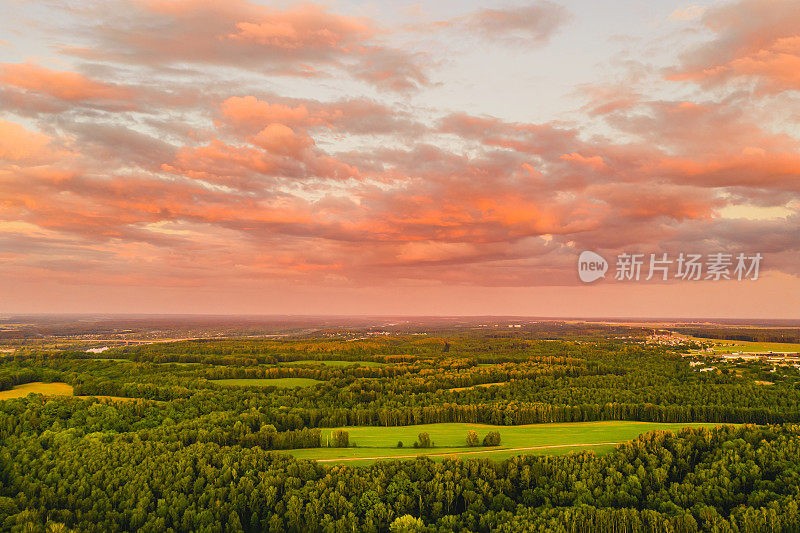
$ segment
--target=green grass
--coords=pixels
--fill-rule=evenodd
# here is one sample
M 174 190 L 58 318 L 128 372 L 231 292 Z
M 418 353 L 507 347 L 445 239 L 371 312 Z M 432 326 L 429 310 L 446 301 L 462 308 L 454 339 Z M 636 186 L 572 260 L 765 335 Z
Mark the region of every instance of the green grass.
M 359 446 L 355 448 L 325 448 L 290 450 L 286 452 L 298 458 L 335 461 L 343 459 L 362 458 L 344 461 L 348 464 L 368 464 L 379 458 L 390 458 L 400 456 L 428 455 L 440 459 L 445 458 L 435 454 L 459 454 L 463 458 L 482 458 L 503 459 L 521 454 L 560 455 L 582 450 L 591 450 L 599 455 L 608 453 L 614 449 L 616 443 L 631 440 L 651 430 L 665 430 L 676 431 L 686 426 L 701 427 L 714 427 L 714 423 L 696 423 L 692 424 L 676 423 L 667 424 L 626 421 L 604 421 L 597 422 L 542 424 L 515 426 L 494 426 L 481 424 L 447 423 L 393 427 L 375 427 L 365 426 L 336 428 L 348 431 L 351 443 L 355 442 Z M 468 430 L 476 430 L 481 440 L 488 431 L 499 431 L 502 440 L 498 448 L 466 447 L 465 442 Z M 428 433 L 435 444 L 434 448 L 424 450 L 412 448 L 418 434 L 423 431 Z M 323 445 L 333 430 L 323 430 Z M 398 441 L 405 443 L 403 448 L 396 447 Z M 512 448 L 536 448 L 540 449 L 516 450 Z
M 332 360 L 300 360 L 296 361 L 289 361 L 279 362 L 278 365 L 285 366 L 297 366 L 318 364 L 337 367 L 352 366 L 358 365 L 368 367 L 377 367 L 386 366 L 386 363 L 383 363 L 371 361 L 354 361 Z
M 722 339 L 707 339 L 695 337 L 686 337 L 699 342 L 713 342 L 713 352 L 716 354 L 726 354 L 738 352 L 748 353 L 751 352 L 796 352 L 800 353 L 800 344 L 796 343 L 753 342 Z
M 250 379 L 245 378 L 241 379 L 223 379 L 211 380 L 211 382 L 227 386 L 256 386 L 261 387 L 274 386 L 280 388 L 309 387 L 323 382 L 323 381 L 307 378 L 287 378 L 265 379 Z

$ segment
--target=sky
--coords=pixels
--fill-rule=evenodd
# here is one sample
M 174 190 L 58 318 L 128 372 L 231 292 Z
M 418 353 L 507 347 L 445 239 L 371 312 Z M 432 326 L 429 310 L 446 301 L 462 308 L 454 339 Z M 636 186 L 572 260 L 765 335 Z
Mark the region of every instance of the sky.
M 11 1 L 0 3 L 0 313 L 135 313 L 604 316 L 616 317 L 800 318 L 800 11 L 795 0 L 674 1 L 636 0 L 373 2 L 339 1 L 316 3 L 185 0 Z M 588 283 L 580 280 L 577 261 L 582 251 L 594 251 L 608 262 L 606 276 Z M 679 275 L 681 256 L 697 255 L 703 269 L 698 280 Z M 624 269 L 624 255 L 642 258 L 640 279 Z M 656 259 L 668 260 L 666 273 L 647 276 Z M 736 271 L 739 260 L 760 270 Z

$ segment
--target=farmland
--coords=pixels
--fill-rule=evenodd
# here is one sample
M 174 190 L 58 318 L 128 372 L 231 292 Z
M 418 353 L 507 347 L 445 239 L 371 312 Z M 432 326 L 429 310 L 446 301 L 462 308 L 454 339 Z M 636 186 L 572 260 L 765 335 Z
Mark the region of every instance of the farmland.
M 605 421 L 601 422 L 582 422 L 562 424 L 537 424 L 518 426 L 495 426 L 484 424 L 448 423 L 391 427 L 343 427 L 323 432 L 323 441 L 329 441 L 331 433 L 337 429 L 347 431 L 351 442 L 357 443 L 357 447 L 343 448 L 323 448 L 295 450 L 290 452 L 294 457 L 334 462 L 341 460 L 350 464 L 367 464 L 377 459 L 406 458 L 422 455 L 433 457 L 491 458 L 497 460 L 524 454 L 558 455 L 590 449 L 597 454 L 611 453 L 617 443 L 631 440 L 648 431 L 677 431 L 687 426 L 696 427 L 714 427 L 709 423 L 683 424 L 665 424 L 642 422 Z M 465 438 L 469 430 L 475 430 L 481 438 L 489 431 L 499 431 L 502 438 L 501 445 L 496 447 L 465 447 Z M 432 449 L 416 449 L 412 446 L 420 432 L 427 432 L 435 444 Z M 398 442 L 402 442 L 404 447 L 398 448 Z
M 0 391 L 0 400 L 19 398 L 23 398 L 32 393 L 49 397 L 68 396 L 73 397 L 73 387 L 69 384 L 58 382 L 31 382 L 24 384 L 15 386 L 10 389 Z M 111 396 L 95 395 L 89 396 L 75 396 L 79 398 L 103 398 L 111 400 L 124 401 L 132 401 L 136 398 L 130 398 Z
M 699 341 L 711 342 L 713 353 L 717 354 L 744 353 L 752 353 L 779 352 L 784 353 L 788 352 L 795 353 L 800 353 L 800 344 L 796 343 L 755 342 L 733 340 L 701 339 L 695 339 Z
M 0 391 L 0 400 L 24 397 L 31 393 L 40 394 L 50 396 L 72 396 L 73 392 L 73 387 L 65 383 L 58 383 L 32 382 L 16 386 L 8 390 Z
M 765 353 L 769 352 L 788 353 L 800 353 L 800 342 L 796 342 L 797 335 L 781 330 L 780 334 L 771 333 L 770 330 L 760 330 L 753 328 L 745 328 L 737 330 L 740 338 L 719 338 L 715 332 L 708 333 L 708 338 L 684 333 L 679 333 L 679 338 L 711 346 L 713 354 L 748 353 Z M 788 340 L 779 341 L 774 340 L 762 340 L 758 337 L 763 337 L 767 339 L 773 339 L 777 337 L 784 337 Z M 759 340 L 749 340 L 740 337 L 754 337 Z M 721 330 L 723 332 L 734 333 L 734 331 Z

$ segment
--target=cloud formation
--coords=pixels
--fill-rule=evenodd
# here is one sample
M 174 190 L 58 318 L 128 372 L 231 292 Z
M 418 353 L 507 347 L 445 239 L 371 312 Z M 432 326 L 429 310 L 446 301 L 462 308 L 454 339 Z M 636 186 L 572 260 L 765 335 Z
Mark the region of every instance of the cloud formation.
M 523 5 L 499 8 L 481 8 L 464 15 L 426 25 L 424 29 L 450 29 L 462 33 L 479 36 L 490 41 L 528 47 L 545 45 L 571 18 L 571 14 L 564 7 L 550 1 L 540 0 Z
M 696 81 L 707 85 L 752 83 L 759 92 L 772 93 L 800 90 L 800 11 L 795 0 L 740 0 L 736 2 L 725 3 L 705 11 L 701 22 L 716 36 L 712 41 L 702 44 L 686 54 L 682 65 L 672 70 L 670 75 L 671 79 Z
M 583 248 L 610 255 L 621 252 L 737 251 L 769 253 L 773 273 L 797 277 L 800 227 L 800 139 L 761 103 L 796 91 L 799 20 L 789 1 L 727 3 L 680 19 L 711 31 L 710 40 L 677 57 L 664 78 L 618 90 L 604 81 L 582 89 L 578 120 L 509 118 L 454 106 L 422 105 L 425 91 L 454 90 L 436 78 L 436 50 L 400 42 L 417 38 L 413 31 L 399 36 L 369 18 L 308 4 L 274 8 L 243 1 L 119 1 L 67 8 L 77 32 L 59 37 L 59 62 L 19 61 L 0 64 L 0 241 L 5 244 L 0 259 L 9 276 L 63 283 L 168 287 L 251 286 L 266 282 L 290 286 L 369 288 L 395 284 L 512 287 L 575 285 L 574 259 Z M 572 17 L 553 2 L 537 2 L 523 6 L 463 13 L 438 26 L 466 28 L 472 36 L 541 47 Z M 775 219 L 728 218 L 721 214 L 730 206 L 780 208 L 791 214 Z M 312 79 L 311 85 L 284 84 Z M 742 96 L 740 86 L 755 88 Z
M 86 32 L 86 44 L 64 45 L 61 52 L 95 61 L 105 61 L 164 68 L 191 64 L 200 68 L 212 66 L 243 69 L 275 75 L 308 77 L 352 75 L 382 88 L 401 91 L 427 84 L 427 76 L 417 55 L 383 45 L 377 37 L 380 31 L 376 23 L 368 18 L 335 14 L 318 5 L 303 3 L 278 9 L 243 0 L 208 2 L 204 0 L 115 0 L 94 6 L 91 15 L 105 22 L 99 25 L 93 24 Z
M 533 45 L 546 43 L 570 18 L 568 11 L 563 7 L 548 1 L 540 1 L 521 6 L 503 9 L 480 9 L 458 20 L 468 29 L 491 39 L 505 40 L 521 44 Z

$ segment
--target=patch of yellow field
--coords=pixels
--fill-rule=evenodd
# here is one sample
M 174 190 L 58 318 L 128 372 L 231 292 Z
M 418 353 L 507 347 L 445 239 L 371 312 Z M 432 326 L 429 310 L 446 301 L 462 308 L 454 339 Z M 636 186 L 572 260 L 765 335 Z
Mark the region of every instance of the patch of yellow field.
M 49 396 L 73 396 L 73 387 L 68 384 L 60 382 L 54 382 L 50 383 L 44 382 L 32 382 L 13 387 L 11 390 L 0 391 L 0 400 L 25 397 L 31 393 L 37 393 Z M 101 396 L 83 395 L 74 397 L 84 399 L 97 398 L 115 401 L 134 401 L 138 399 L 136 398 L 109 396 Z
M 57 382 L 48 383 L 44 382 L 32 382 L 13 387 L 11 390 L 0 391 L 0 400 L 24 397 L 31 393 L 39 393 L 44 395 L 59 396 L 73 396 L 73 387 L 69 384 Z

